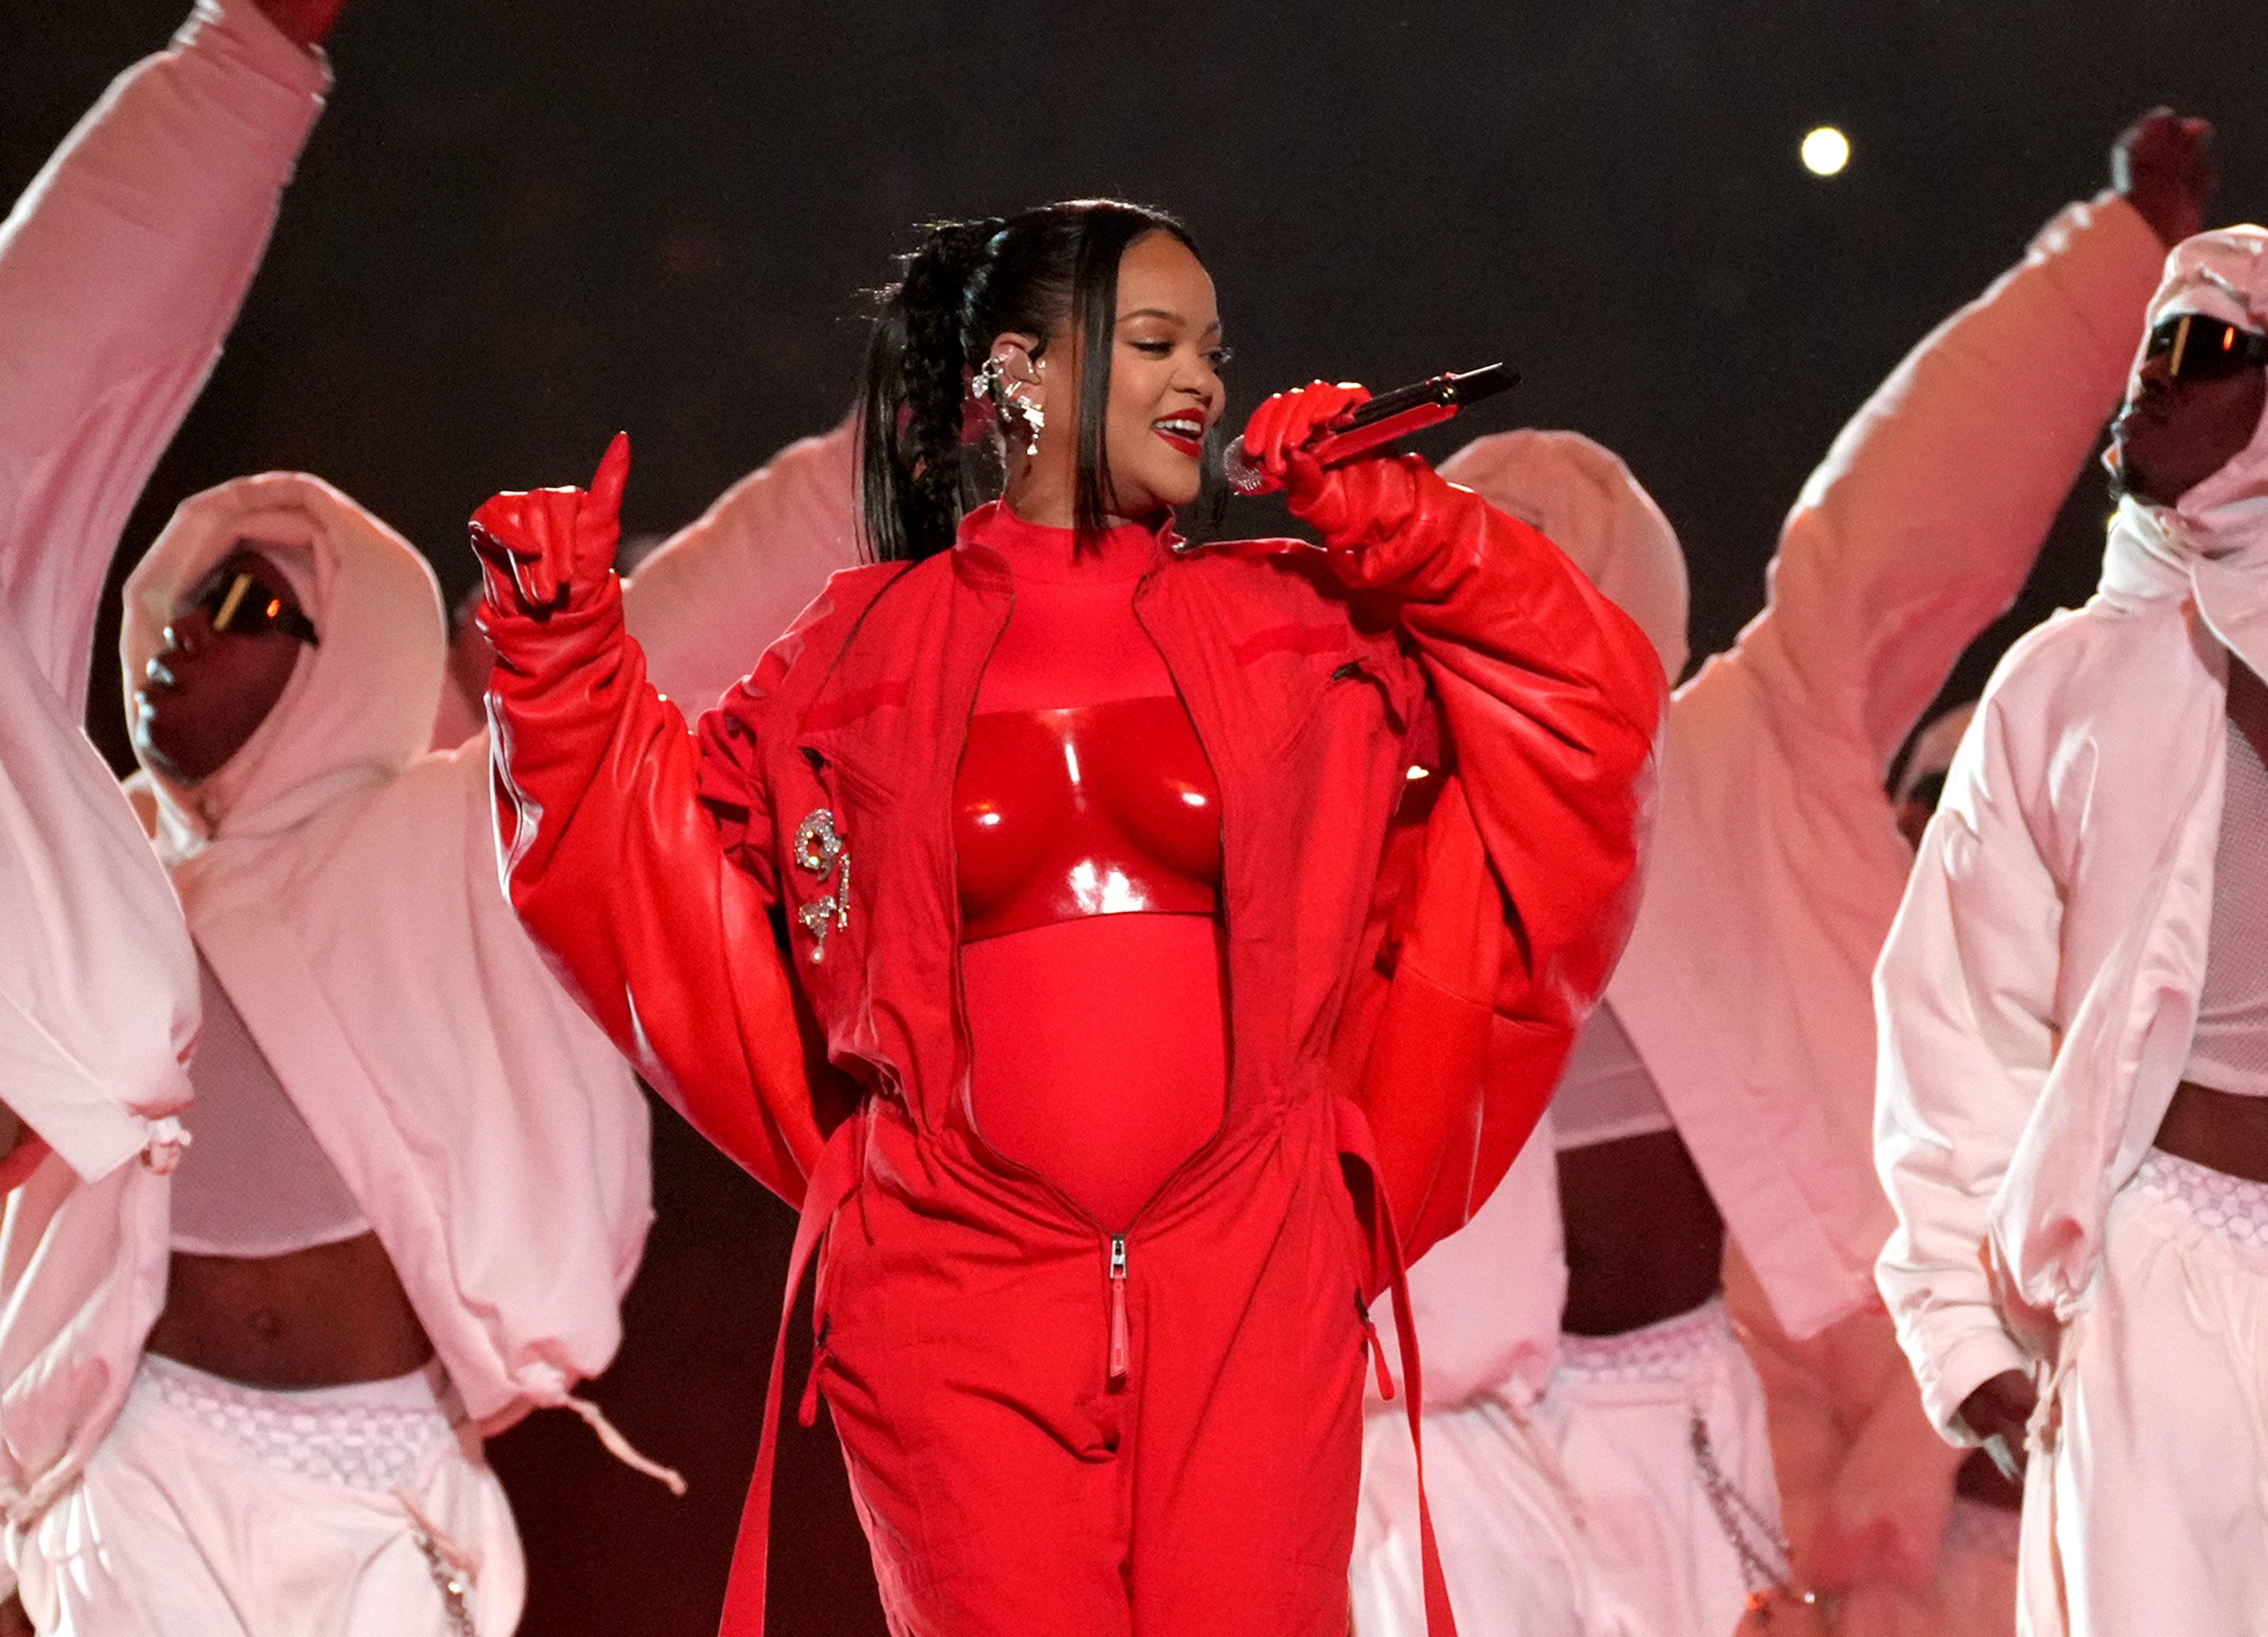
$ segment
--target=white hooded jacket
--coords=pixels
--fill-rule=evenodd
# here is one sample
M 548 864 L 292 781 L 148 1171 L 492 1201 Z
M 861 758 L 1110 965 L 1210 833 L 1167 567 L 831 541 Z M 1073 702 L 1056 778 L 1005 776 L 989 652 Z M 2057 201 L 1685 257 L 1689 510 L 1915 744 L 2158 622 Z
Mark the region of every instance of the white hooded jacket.
M 445 668 L 443 610 L 430 568 L 404 541 L 319 479 L 279 474 L 239 480 L 186 501 L 129 581 L 121 657 L 129 679 L 140 676 L 183 594 L 242 541 L 255 542 L 290 578 L 321 640 L 305 650 L 277 706 L 226 767 L 192 789 L 153 777 L 159 842 L 198 950 L 377 1233 L 468 1409 L 484 1431 L 498 1431 L 533 1408 L 565 1404 L 576 1382 L 605 1368 L 620 1340 L 618 1302 L 636 1267 L 651 1214 L 647 1108 L 625 1064 L 553 979 L 505 901 L 494 862 L 485 737 L 452 753 L 423 752 Z
M 2115 398 L 2163 247 L 2130 204 L 2108 195 L 2058 214 L 2014 268 L 1918 345 L 1843 430 L 1792 510 L 1770 572 L 1766 609 L 1673 695 L 1645 889 L 1630 946 L 1606 992 L 1783 1327 L 1801 1338 L 1875 1304 L 1872 1267 L 1891 1223 L 1872 1164 L 1874 1024 L 1868 983 L 1912 861 L 1883 786 L 1890 761 L 1967 645 L 2013 601 Z M 1477 1220 L 1411 1271 L 1433 1403 L 1487 1394 L 1521 1404 L 1541 1394 L 1555 1360 L 1563 1267 L 1553 1156 L 1543 1133 Z M 1536 518 L 1645 627 L 1669 665 L 1684 655 L 1684 572 L 1673 536 L 1630 501 L 1582 500 L 1606 478 L 1570 479 L 1566 446 L 1519 432 L 1478 441 L 1441 468 L 1508 511 Z
M 167 1163 L 189 1088 L 183 1066 L 198 1021 L 197 967 L 171 889 L 109 771 L 82 732 L 97 599 L 126 518 L 219 354 L 274 224 L 279 199 L 330 84 L 324 61 L 288 40 L 247 0 L 203 0 L 168 49 L 122 74 L 41 172 L 0 230 L 0 1095 L 53 1150 L 10 1198 L 0 1246 L 0 1515 L 21 1525 L 71 1481 L 115 1416 L 166 1285 Z
M 2151 1147 L 2187 1060 L 2205 962 L 2224 779 L 2228 653 L 2268 675 L 2268 420 L 2244 451 L 2170 508 L 2123 500 L 2112 524 L 2100 590 L 2080 611 L 2058 615 L 2015 646 L 1993 679 L 1958 751 L 1875 978 L 1881 1030 L 1876 1142 L 1882 1173 L 1898 1217 L 1877 1274 L 1934 1420 L 1956 1439 L 1960 1402 L 1990 1376 L 2055 1358 L 2059 1331 L 2092 1297 L 2109 1203 Z M 2249 226 L 2192 237 L 2170 255 L 2148 321 L 2190 310 L 2268 331 L 2268 231 Z

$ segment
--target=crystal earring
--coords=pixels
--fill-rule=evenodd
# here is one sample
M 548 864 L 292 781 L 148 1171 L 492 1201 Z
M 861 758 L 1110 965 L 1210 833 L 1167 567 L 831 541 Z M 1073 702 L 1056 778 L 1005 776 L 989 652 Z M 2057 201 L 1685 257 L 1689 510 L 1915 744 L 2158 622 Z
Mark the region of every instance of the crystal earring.
M 990 401 L 997 410 L 1002 401 L 1005 355 L 996 355 L 988 358 L 973 374 L 970 382 L 970 396 L 981 401 Z
M 1044 423 L 1044 414 L 1041 407 L 1021 395 L 1011 394 L 1010 401 L 1026 423 L 1028 437 L 1026 450 L 1028 458 L 1037 456 Z

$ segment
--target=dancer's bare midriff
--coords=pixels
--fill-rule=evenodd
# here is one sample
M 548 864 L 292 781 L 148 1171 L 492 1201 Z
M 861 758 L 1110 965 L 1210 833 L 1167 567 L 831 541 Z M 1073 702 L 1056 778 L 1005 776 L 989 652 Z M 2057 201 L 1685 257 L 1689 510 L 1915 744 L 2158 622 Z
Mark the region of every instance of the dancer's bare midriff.
M 1562 1327 L 1570 1334 L 1594 1337 L 1622 1334 L 1690 1312 L 1719 1294 L 1726 1237 L 1723 1220 L 1682 1139 L 1673 1131 L 1662 1131 L 1564 1150 L 1557 1155 L 1568 1279 Z
M 385 1379 L 415 1372 L 433 1357 L 433 1347 L 376 1234 L 366 1233 L 344 1241 L 273 1257 L 248 1258 L 173 1252 L 166 1305 L 148 1339 L 147 1350 L 240 1384 L 266 1390 L 307 1389 Z

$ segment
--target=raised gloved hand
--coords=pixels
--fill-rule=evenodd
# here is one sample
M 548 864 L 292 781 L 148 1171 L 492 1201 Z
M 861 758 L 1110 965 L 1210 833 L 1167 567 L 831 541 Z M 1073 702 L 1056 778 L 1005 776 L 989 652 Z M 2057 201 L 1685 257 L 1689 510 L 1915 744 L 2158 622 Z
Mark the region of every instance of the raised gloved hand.
M 311 50 L 320 47 L 329 36 L 343 7 L 344 0 L 256 0 L 259 9 L 293 41 Z
M 621 433 L 610 443 L 587 491 L 571 487 L 505 492 L 494 496 L 475 512 L 469 525 L 472 546 L 482 563 L 490 606 L 540 618 L 558 609 L 578 594 L 587 595 L 610 574 L 619 536 L 619 507 L 631 462 L 628 434 Z
M 2183 117 L 2161 106 L 2144 114 L 2119 136 L 2111 153 L 2112 186 L 2130 201 L 2169 249 L 2204 229 L 2206 211 L 2219 178 L 2212 151 L 2213 127 L 2203 118 Z
M 1326 469 L 1307 449 L 1371 395 L 1363 386 L 1319 382 L 1273 396 L 1258 407 L 1243 435 L 1244 450 L 1255 465 L 1283 485 L 1290 510 L 1321 533 L 1337 575 L 1349 586 L 1415 598 L 1438 598 L 1478 543 L 1479 531 L 1471 513 L 1485 509 L 1477 497 L 1441 478 L 1421 457 L 1381 452 Z

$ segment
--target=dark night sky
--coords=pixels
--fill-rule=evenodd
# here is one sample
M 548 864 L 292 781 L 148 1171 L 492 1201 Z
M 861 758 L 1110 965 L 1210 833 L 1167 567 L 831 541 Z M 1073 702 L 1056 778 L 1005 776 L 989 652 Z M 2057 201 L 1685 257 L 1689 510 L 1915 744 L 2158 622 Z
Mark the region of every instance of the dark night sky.
M 1178 210 L 1207 245 L 1235 347 L 1237 403 L 1316 374 L 1388 383 L 1502 355 L 1525 373 L 1520 394 L 1478 422 L 1571 425 L 1620 450 L 1678 525 L 1693 564 L 1695 653 L 1722 646 L 1755 609 L 1778 520 L 1838 427 L 1914 340 L 2005 265 L 2052 210 L 2103 183 L 2108 140 L 2133 113 L 2162 100 L 2221 127 L 2221 221 L 2268 214 L 2268 130 L 2256 2 L 2026 0 L 1843 7 L 1794 0 L 1410 6 L 1134 8 L 1080 3 L 696 4 L 692 0 L 352 0 L 333 45 L 340 78 L 230 351 L 136 517 L 125 549 L 137 554 L 183 495 L 247 471 L 296 466 L 327 475 L 424 546 L 453 590 L 470 580 L 462 519 L 495 488 L 580 480 L 618 425 L 639 441 L 628 526 L 671 529 L 788 438 L 827 425 L 849 400 L 862 342 L 857 300 L 917 219 L 1113 191 Z M 13 6 L 0 68 L 0 191 L 13 193 L 117 69 L 165 38 L 181 0 L 67 0 Z M 663 1182 L 666 1242 L 729 1260 L 745 1228 L 767 1263 L 781 1222 L 672 1131 Z M 759 1383 L 772 1271 L 707 1301 L 640 1286 L 651 1326 L 666 1309 Z M 2085 479 L 2021 622 L 2092 583 L 2101 490 Z M 745 1421 L 718 1439 L 699 1551 L 721 1551 Z M 1844 125 L 1857 147 L 1849 173 L 1822 183 L 1795 162 L 1801 132 L 1823 120 Z M 707 1559 L 681 1618 L 648 1599 L 636 1629 L 701 1631 Z M 775 1631 L 868 1631 L 868 1618 L 785 1611 Z M 611 1519 L 670 1515 L 601 1474 Z M 98 665 L 100 727 L 115 721 L 114 671 Z M 618 1375 L 666 1380 L 650 1349 Z M 529 1632 L 582 1628 L 550 1614 Z

